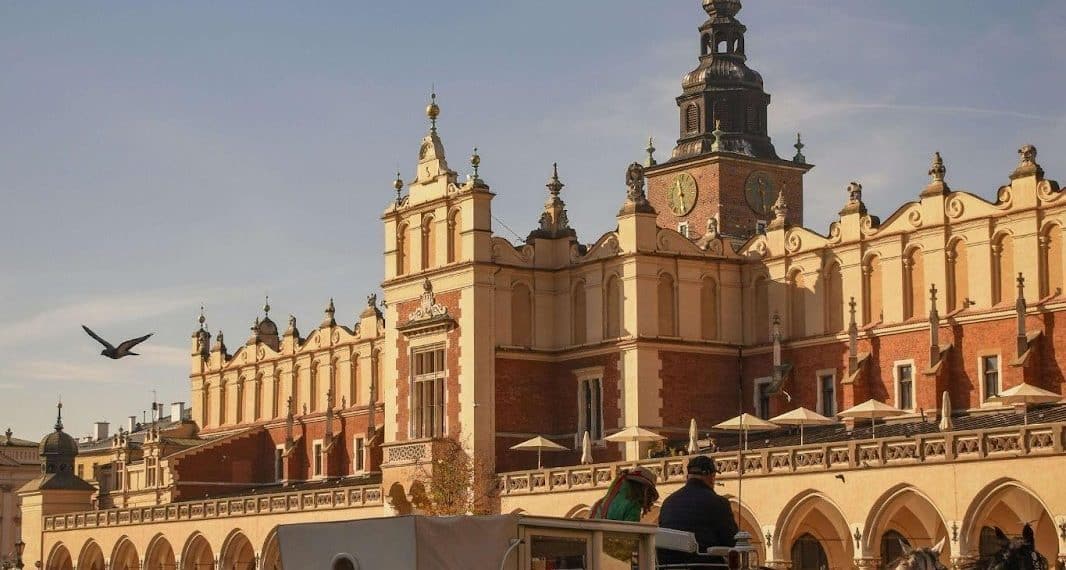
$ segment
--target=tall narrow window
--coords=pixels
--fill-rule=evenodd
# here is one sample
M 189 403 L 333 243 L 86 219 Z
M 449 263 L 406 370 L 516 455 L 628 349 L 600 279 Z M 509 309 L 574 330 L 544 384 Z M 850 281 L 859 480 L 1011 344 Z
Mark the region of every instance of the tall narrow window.
M 519 346 L 532 346 L 532 296 L 528 287 L 524 284 L 518 283 L 513 286 L 511 294 L 511 305 L 512 345 Z
M 271 414 L 272 419 L 280 416 L 280 406 L 282 398 L 282 391 L 280 373 L 275 370 L 272 375 L 272 391 Z
M 413 369 L 414 375 L 412 385 L 412 438 L 444 437 L 444 417 L 445 351 L 442 346 L 429 349 L 418 349 L 412 353 Z
M 689 133 L 696 132 L 699 128 L 699 122 L 700 114 L 698 106 L 693 103 L 686 106 L 685 121 L 685 131 Z
M 771 383 L 768 378 L 764 380 L 757 381 L 755 385 L 755 398 L 756 414 L 759 418 L 766 419 L 770 418 L 770 389 Z
M 219 421 L 218 423 L 220 426 L 225 424 L 227 420 L 227 382 L 221 381 L 219 387 Z
M 361 473 L 365 471 L 365 438 L 361 437 L 354 438 L 353 449 L 353 473 Z
M 993 265 L 993 304 L 1005 303 L 1013 298 L 1014 285 L 1015 281 L 1013 237 L 1008 234 L 1001 234 L 993 243 L 992 249 Z
M 284 448 L 280 446 L 275 449 L 274 456 L 274 469 L 275 481 L 279 482 L 283 480 L 283 468 Z
M 605 290 L 605 305 L 606 309 L 605 322 L 605 332 L 607 338 L 619 338 L 622 334 L 622 293 L 619 278 L 613 275 L 608 278 Z
M 292 405 L 294 409 L 294 414 L 298 414 L 300 409 L 300 381 L 301 367 L 295 366 L 292 371 L 291 388 L 291 392 L 290 396 L 292 400 Z M 286 409 L 286 414 L 289 412 Z
M 582 379 L 579 383 L 579 414 L 578 437 L 583 438 L 585 432 L 589 432 L 591 440 L 599 440 L 603 438 L 602 414 L 602 388 L 600 379 Z
M 211 385 L 205 382 L 202 389 L 202 401 L 203 425 L 206 426 L 210 425 L 211 398 L 210 391 Z
M 313 475 L 317 477 L 323 475 L 323 459 L 322 454 L 323 446 L 320 441 L 315 441 L 313 445 Z
M 261 419 L 262 413 L 263 378 L 259 376 L 254 380 L 253 391 L 253 421 L 257 421 Z
M 359 393 L 359 355 L 353 352 L 350 357 L 350 380 L 348 404 L 350 406 L 354 406 L 358 405 L 360 396 Z
M 808 291 L 805 285 L 805 281 L 802 272 L 797 270 L 792 275 L 788 282 L 789 288 L 790 320 L 789 324 L 792 337 L 797 338 L 802 337 L 806 335 L 806 299 Z
M 341 397 L 339 390 L 339 359 L 334 359 L 331 366 L 327 371 L 329 379 L 329 394 L 334 401 L 334 409 L 338 403 L 339 404 Z M 327 398 L 327 406 L 329 405 Z
M 752 324 L 755 342 L 760 343 L 769 341 L 769 336 L 770 324 L 768 310 L 768 279 L 764 276 L 758 276 L 755 281 L 753 289 L 754 293 L 752 301 L 754 319 Z
M 403 275 L 410 272 L 410 241 L 408 237 L 408 228 L 406 224 L 400 224 L 397 229 L 396 239 L 397 243 L 396 257 L 397 265 L 396 271 L 398 275 Z
M 818 377 L 821 409 L 820 413 L 827 417 L 833 417 L 836 413 L 835 379 L 833 374 L 823 374 Z
M 965 309 L 968 296 L 968 256 L 966 242 L 957 238 L 947 252 L 948 275 L 949 285 L 947 303 L 949 311 Z
M 905 255 L 903 263 L 904 267 L 904 320 L 920 317 L 925 314 L 925 301 L 924 268 L 922 251 L 917 248 L 913 248 Z
M 914 389 L 913 366 L 909 364 L 897 365 L 897 390 L 898 398 L 897 407 L 902 410 L 914 410 Z
M 318 363 L 312 362 L 309 368 L 309 411 L 313 413 L 317 410 L 318 392 Z
M 242 423 L 244 419 L 245 391 L 246 380 L 242 378 L 238 380 L 236 387 L 236 405 L 235 422 L 238 424 Z
M 825 284 L 826 290 L 825 304 L 826 316 L 826 332 L 831 334 L 838 333 L 844 330 L 844 321 L 843 317 L 844 311 L 842 275 L 839 262 L 832 262 L 826 270 Z
M 673 336 L 677 335 L 676 328 L 675 295 L 674 286 L 674 280 L 670 274 L 662 273 L 659 278 L 657 291 L 658 293 L 658 310 L 659 336 Z
M 432 216 L 426 216 L 423 220 L 421 230 L 422 239 L 421 244 L 421 269 L 425 270 L 434 266 L 436 254 L 436 239 L 434 225 L 434 220 Z
M 863 289 L 864 299 L 863 322 L 868 325 L 883 321 L 883 297 L 882 293 L 883 285 L 882 265 L 880 256 L 874 255 L 869 258 L 863 268 Z
M 707 277 L 702 280 L 700 298 L 701 335 L 704 340 L 714 340 L 718 338 L 718 290 L 716 282 L 713 278 Z
M 584 344 L 587 339 L 587 307 L 585 285 L 585 281 L 579 281 L 574 285 L 571 298 L 572 300 L 572 334 L 573 344 L 577 345 Z
M 1050 224 L 1041 238 L 1042 275 L 1041 298 L 1061 294 L 1063 286 L 1063 252 L 1062 229 L 1058 224 Z
M 462 259 L 461 224 L 461 215 L 459 210 L 455 210 L 450 216 L 448 222 L 448 263 L 459 261 Z
M 998 356 L 982 356 L 981 361 L 983 394 L 984 400 L 997 396 L 1000 390 L 999 369 L 999 361 Z

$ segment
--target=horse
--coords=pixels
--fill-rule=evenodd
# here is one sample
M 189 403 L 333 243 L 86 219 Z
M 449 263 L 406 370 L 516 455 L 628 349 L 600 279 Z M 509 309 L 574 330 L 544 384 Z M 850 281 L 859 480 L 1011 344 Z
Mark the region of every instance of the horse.
M 982 570 L 1049 570 L 1047 559 L 1035 550 L 1035 537 L 1031 525 L 1025 524 L 1021 538 L 1011 539 L 996 526 L 995 531 L 1000 549 L 990 557 Z M 946 537 L 933 547 L 913 548 L 902 542 L 903 553 L 899 558 L 886 566 L 888 570 L 949 570 L 939 559 L 946 542 Z M 964 566 L 968 570 L 978 570 L 981 563 L 975 562 Z
M 1048 560 L 1035 550 L 1035 536 L 1032 527 L 1027 523 L 1023 528 L 1022 537 L 1010 540 L 997 526 L 994 530 L 1001 549 L 990 558 L 986 570 L 1049 570 Z

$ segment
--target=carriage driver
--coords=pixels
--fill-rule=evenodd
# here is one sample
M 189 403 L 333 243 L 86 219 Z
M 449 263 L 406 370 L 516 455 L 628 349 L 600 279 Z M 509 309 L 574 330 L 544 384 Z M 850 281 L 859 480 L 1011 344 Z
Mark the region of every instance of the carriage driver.
M 701 552 L 705 552 L 707 548 L 715 546 L 733 547 L 738 530 L 729 501 L 715 492 L 716 467 L 713 460 L 705 456 L 696 456 L 690 460 L 687 466 L 688 479 L 683 487 L 666 498 L 660 509 L 659 526 L 666 528 L 694 533 Z M 659 564 L 709 563 L 707 558 L 676 551 L 658 550 Z

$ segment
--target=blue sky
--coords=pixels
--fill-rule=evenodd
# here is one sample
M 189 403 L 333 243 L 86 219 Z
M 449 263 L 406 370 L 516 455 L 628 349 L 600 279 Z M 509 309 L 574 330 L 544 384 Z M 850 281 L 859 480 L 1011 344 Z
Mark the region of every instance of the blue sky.
M 382 275 L 380 218 L 397 167 L 410 179 L 425 121 L 422 109 L 435 82 L 443 112 L 439 126 L 453 167 L 464 173 L 472 146 L 481 148 L 482 176 L 494 187 L 496 216 L 523 237 L 536 223 L 552 161 L 558 161 L 571 221 L 586 243 L 613 227 L 627 163 L 640 159 L 647 136 L 655 135 L 661 159 L 674 144 L 680 76 L 695 66 L 702 11 L 697 0 L 545 0 L 526 2 L 456 0 L 450 2 L 0 3 L 0 299 L 0 425 L 32 440 L 51 428 L 56 397 L 62 394 L 68 431 L 83 436 L 95 420 L 118 422 L 149 407 L 154 389 L 162 402 L 187 400 L 189 340 L 201 302 L 207 307 L 209 329 L 226 331 L 229 346 L 240 344 L 268 292 L 277 322 L 294 313 L 306 330 L 318 322 L 328 298 L 335 297 L 340 321 L 352 324 Z M 1032 142 L 1049 177 L 1066 178 L 1066 43 L 1066 3 L 1054 0 L 1010 3 L 962 0 L 819 0 L 792 2 L 748 0 L 739 17 L 748 27 L 749 64 L 762 73 L 772 98 L 769 125 L 780 155 L 791 156 L 794 133 L 803 131 L 808 160 L 818 165 L 806 178 L 806 224 L 822 233 L 844 201 L 847 182 L 860 180 L 870 209 L 882 217 L 919 194 L 933 150 L 943 152 L 951 185 L 990 198 L 1016 164 L 1016 148 Z M 114 340 L 155 331 L 138 359 L 107 361 L 79 326 L 83 322 Z

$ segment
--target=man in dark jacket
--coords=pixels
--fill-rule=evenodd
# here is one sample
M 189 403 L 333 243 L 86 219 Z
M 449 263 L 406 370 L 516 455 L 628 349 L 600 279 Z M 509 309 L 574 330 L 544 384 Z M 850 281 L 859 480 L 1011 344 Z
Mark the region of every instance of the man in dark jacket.
M 713 460 L 705 456 L 697 456 L 690 460 L 687 467 L 688 478 L 686 485 L 666 498 L 660 509 L 659 527 L 694 533 L 701 552 L 712 546 L 734 546 L 738 530 L 729 501 L 715 492 L 715 482 L 716 468 Z M 680 552 L 660 550 L 658 554 L 660 564 L 706 563 L 716 561 L 705 556 L 698 556 Z

